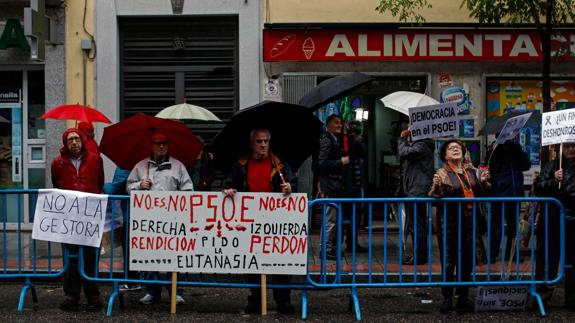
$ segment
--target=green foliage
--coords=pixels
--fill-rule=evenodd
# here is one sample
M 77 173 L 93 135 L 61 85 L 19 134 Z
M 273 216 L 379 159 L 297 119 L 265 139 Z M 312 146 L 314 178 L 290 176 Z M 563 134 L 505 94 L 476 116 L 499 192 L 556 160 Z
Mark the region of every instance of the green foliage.
M 509 25 L 530 24 L 534 24 L 539 25 L 544 23 L 549 14 L 551 18 L 551 24 L 554 26 L 565 24 L 573 24 L 575 21 L 575 0 L 462 0 L 460 8 L 465 8 L 470 11 L 470 17 L 476 18 L 481 23 L 504 23 Z M 389 12 L 403 22 L 414 22 L 421 23 L 427 20 L 418 12 L 424 8 L 432 8 L 431 0 L 380 0 L 376 10 L 382 13 Z
M 379 5 L 374 9 L 381 13 L 388 11 L 395 17 L 399 17 L 399 20 L 405 22 L 411 22 L 420 23 L 425 22 L 425 19 L 418 11 L 425 8 L 430 8 L 433 6 L 426 0 L 380 0 Z

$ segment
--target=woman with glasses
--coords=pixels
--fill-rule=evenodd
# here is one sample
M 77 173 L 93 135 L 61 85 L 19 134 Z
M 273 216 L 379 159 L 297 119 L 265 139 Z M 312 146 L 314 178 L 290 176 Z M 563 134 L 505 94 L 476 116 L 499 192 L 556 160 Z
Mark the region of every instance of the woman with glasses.
M 445 223 L 445 242 L 446 256 L 443 255 L 444 245 L 443 238 L 444 230 L 442 224 L 438 228 L 438 239 L 445 281 L 469 282 L 473 268 L 473 247 L 474 235 L 473 230 L 475 226 L 475 233 L 476 251 L 481 254 L 485 252 L 479 231 L 481 219 L 479 208 L 471 203 L 448 202 L 440 204 L 437 213 L 438 223 Z M 464 144 L 460 140 L 452 139 L 444 144 L 440 150 L 440 158 L 445 163 L 443 167 L 437 170 L 434 176 L 429 195 L 435 197 L 460 197 L 471 198 L 483 195 L 490 190 L 489 177 L 489 170 L 483 171 L 477 178 L 477 169 L 472 165 L 463 162 L 466 151 Z M 457 311 L 473 311 L 474 305 L 468 298 L 469 288 L 461 285 L 458 289 L 459 297 L 456 304 Z M 443 302 L 439 310 L 444 313 L 451 311 L 453 306 L 453 286 L 442 287 Z M 456 272 L 460 277 L 455 278 Z M 460 246 L 461 253 L 457 253 Z

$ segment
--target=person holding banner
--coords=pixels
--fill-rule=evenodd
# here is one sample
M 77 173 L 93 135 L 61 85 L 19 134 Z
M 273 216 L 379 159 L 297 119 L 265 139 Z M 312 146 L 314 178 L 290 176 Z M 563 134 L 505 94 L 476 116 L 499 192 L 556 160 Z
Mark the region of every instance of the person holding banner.
M 62 136 L 63 146 L 60 150 L 60 155 L 54 159 L 51 165 L 51 180 L 54 188 L 101 194 L 103 189 L 104 181 L 103 161 L 100 156 L 87 150 L 84 144 L 86 140 L 84 133 L 73 127 L 65 131 Z M 101 311 L 102 304 L 98 287 L 96 283 L 82 279 L 78 269 L 78 257 L 69 257 L 69 268 L 63 275 L 64 290 L 66 297 L 60 305 L 60 309 L 67 311 L 77 311 L 79 307 L 79 299 L 82 286 L 87 300 L 87 311 Z M 94 277 L 97 265 L 96 258 L 98 252 L 97 248 L 84 246 L 84 272 L 90 277 Z M 63 250 L 71 256 L 78 255 L 78 245 L 68 244 L 62 244 Z
M 446 208 L 445 215 L 443 210 L 438 210 L 438 220 L 443 225 L 438 226 L 438 238 L 441 257 L 443 269 L 446 276 L 442 278 L 448 282 L 456 280 L 455 275 L 456 271 L 461 273 L 461 277 L 457 277 L 457 281 L 468 282 L 474 269 L 472 267 L 474 235 L 476 244 L 476 250 L 484 258 L 484 250 L 480 232 L 482 216 L 480 215 L 479 208 L 475 208 L 476 221 L 473 220 L 473 203 L 443 203 L 439 208 Z M 476 170 L 471 164 L 463 163 L 466 150 L 462 141 L 456 139 L 452 139 L 445 142 L 440 151 L 440 156 L 445 165 L 435 173 L 429 195 L 433 197 L 462 197 L 469 198 L 478 197 L 490 191 L 489 170 L 483 171 L 478 179 Z M 474 304 L 468 299 L 469 293 L 469 286 L 458 286 L 458 299 L 456 305 L 457 310 L 462 312 L 474 310 Z M 453 306 L 452 300 L 453 294 L 453 287 L 442 287 L 443 302 L 439 310 L 443 313 L 451 311 Z M 443 239 L 445 239 L 446 256 L 443 255 L 444 244 Z M 461 238 L 461 250 L 457 249 Z M 443 237 L 443 226 L 445 226 L 445 237 Z M 473 232 L 474 223 L 477 231 Z M 461 268 L 457 269 L 457 267 L 460 262 Z
M 513 140 L 508 140 L 502 144 L 496 145 L 487 151 L 485 163 L 489 168 L 491 175 L 491 184 L 493 196 L 498 197 L 524 197 L 524 181 L 523 172 L 529 170 L 531 166 L 530 160 L 519 144 L 514 143 Z M 502 226 L 502 216 L 505 221 L 507 241 L 505 247 L 504 259 L 509 259 L 513 241 L 516 239 L 516 229 L 518 221 L 518 206 L 520 210 L 520 203 L 512 202 L 492 202 L 490 245 L 490 262 L 495 262 L 497 257 L 502 253 L 500 247 L 504 229 Z
M 133 190 L 170 191 L 194 191 L 193 183 L 183 163 L 169 155 L 169 139 L 166 134 L 156 131 L 151 136 L 151 152 L 150 157 L 138 162 L 133 169 L 128 177 L 126 187 L 129 194 Z M 146 295 L 139 300 L 140 303 L 146 305 L 157 303 L 161 300 L 161 285 L 155 284 L 150 284 L 146 286 Z M 160 280 L 160 273 L 156 272 L 148 272 L 146 276 L 146 280 Z M 184 304 L 183 290 L 178 289 L 176 299 L 176 304 Z
M 228 196 L 233 196 L 237 192 L 280 192 L 284 194 L 290 194 L 296 190 L 297 178 L 287 163 L 271 152 L 269 148 L 271 135 L 267 129 L 255 128 L 250 131 L 249 139 L 251 152 L 242 157 L 235 163 L 226 179 L 224 193 Z M 273 294 L 278 313 L 287 314 L 295 313 L 295 309 L 291 303 L 291 289 L 274 289 Z M 260 313 L 261 297 L 261 288 L 250 288 L 251 294 L 248 298 L 248 304 L 245 309 L 246 314 Z M 290 275 L 273 275 L 271 279 L 272 284 L 287 285 L 290 281 Z M 258 275 L 247 275 L 247 283 L 258 284 Z
M 423 139 L 412 142 L 410 129 L 402 130 L 398 143 L 398 148 L 402 169 L 402 188 L 407 197 L 426 197 L 432 183 L 434 172 L 434 155 L 435 145 L 433 139 Z M 428 211 L 425 203 L 418 205 L 416 213 L 415 207 L 415 203 L 406 203 L 405 235 L 411 234 L 414 248 L 414 256 L 417 261 L 411 257 L 407 257 L 403 263 L 407 265 L 417 265 L 426 264 L 428 260 L 428 222 L 427 218 Z M 417 241 L 415 241 L 414 230 L 416 231 Z M 414 227 L 415 222 L 414 219 L 418 220 L 416 226 Z
M 575 179 L 575 143 L 563 143 L 562 160 L 558 159 L 551 161 L 545 165 L 536 181 L 535 192 L 536 196 L 557 198 L 563 205 L 565 209 L 565 301 L 565 305 L 570 311 L 575 311 Z M 557 277 L 560 258 L 560 226 L 559 211 L 555 205 L 551 203 L 548 210 L 548 217 L 543 213 L 538 217 L 536 225 L 537 242 L 536 251 L 536 280 L 551 281 Z M 552 298 L 553 288 L 543 284 L 536 290 L 542 297 L 545 304 Z M 549 241 L 546 246 L 546 235 Z

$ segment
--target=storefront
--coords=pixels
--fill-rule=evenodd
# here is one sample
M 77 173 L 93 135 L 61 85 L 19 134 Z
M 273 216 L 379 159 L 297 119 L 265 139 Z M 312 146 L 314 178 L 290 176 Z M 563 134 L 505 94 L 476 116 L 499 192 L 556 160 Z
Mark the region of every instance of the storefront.
M 263 32 L 264 64 L 268 79 L 276 79 L 283 100 L 296 103 L 307 91 L 326 78 L 345 73 L 358 71 L 372 76 L 375 80 L 371 85 L 361 88 L 349 96 L 319 109 L 323 119 L 332 112 L 340 114 L 344 120 L 350 121 L 356 118 L 362 122 L 369 152 L 367 171 L 368 195 L 387 196 L 392 193 L 393 174 L 400 164 L 396 155 L 395 140 L 401 128 L 407 125 L 407 118 L 383 106 L 379 99 L 392 92 L 403 90 L 424 93 L 441 102 L 457 102 L 460 117 L 459 136 L 465 143 L 470 153 L 468 157 L 475 165 L 482 164 L 486 146 L 494 139 L 478 135 L 486 120 L 505 111 L 540 109 L 541 90 L 539 74 L 541 69 L 541 52 L 538 34 L 534 30 L 478 29 L 453 28 L 437 29 L 404 28 L 373 24 L 369 26 L 349 24 L 286 24 L 267 24 Z M 554 80 L 552 93 L 558 105 L 571 105 L 575 98 L 570 95 L 575 68 L 572 57 L 568 55 L 553 62 L 552 71 Z M 538 129 L 527 129 L 518 139 L 527 151 L 533 163 L 531 174 L 539 168 Z M 553 49 L 568 48 L 575 53 L 575 32 L 567 30 L 554 40 Z M 508 92 L 509 81 L 522 80 L 513 84 Z M 440 138 L 437 142 L 438 149 L 443 142 Z M 527 176 L 526 183 L 530 183 L 531 177 Z M 436 167 L 441 164 L 436 157 Z
M 58 123 L 49 124 L 39 118 L 47 109 L 63 102 L 65 97 L 65 84 L 61 72 L 64 66 L 63 47 L 56 39 L 49 40 L 49 32 L 36 25 L 41 20 L 26 20 L 23 13 L 27 10 L 32 18 L 40 14 L 47 21 L 47 17 L 62 16 L 63 9 L 56 3 L 50 2 L 50 8 L 41 7 L 27 8 L 29 2 L 14 3 L 3 5 L 0 15 L 0 189 L 27 189 L 44 188 L 49 186 L 49 161 L 61 145 L 60 137 L 53 137 L 53 133 L 61 133 L 62 124 Z M 3 196 L 0 202 L 0 208 L 8 210 L 5 222 L 8 229 L 21 225 L 25 229 L 30 228 L 33 220 L 33 201 L 25 203 L 15 195 Z M 61 31 L 62 26 L 59 19 L 54 19 L 52 26 L 54 32 Z M 34 26 L 32 34 L 24 28 L 27 23 Z M 49 153 L 49 146 L 53 152 Z M 44 36 L 38 35 L 40 31 Z

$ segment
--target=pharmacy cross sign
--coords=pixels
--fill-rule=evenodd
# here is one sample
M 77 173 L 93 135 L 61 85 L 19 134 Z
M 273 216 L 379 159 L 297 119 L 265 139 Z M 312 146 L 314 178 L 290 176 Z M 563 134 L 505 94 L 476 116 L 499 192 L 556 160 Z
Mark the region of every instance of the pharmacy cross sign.
M 39 60 L 43 61 L 45 58 L 45 42 L 50 39 L 50 20 L 45 13 L 45 0 L 31 0 L 31 4 L 29 8 L 24 8 L 24 31 L 26 36 L 30 37 L 31 49 L 31 58 L 35 60 Z

